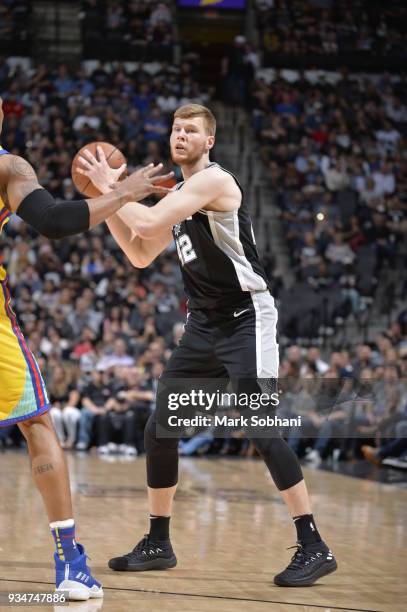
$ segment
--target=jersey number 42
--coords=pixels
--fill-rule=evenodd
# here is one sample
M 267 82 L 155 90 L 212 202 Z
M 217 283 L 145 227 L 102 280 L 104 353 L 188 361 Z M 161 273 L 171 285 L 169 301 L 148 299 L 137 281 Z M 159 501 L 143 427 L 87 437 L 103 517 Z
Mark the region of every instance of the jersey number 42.
M 196 253 L 193 248 L 190 237 L 186 234 L 182 234 L 182 235 L 176 238 L 176 244 L 179 258 L 182 265 L 183 266 L 188 263 L 198 258 L 197 257 Z

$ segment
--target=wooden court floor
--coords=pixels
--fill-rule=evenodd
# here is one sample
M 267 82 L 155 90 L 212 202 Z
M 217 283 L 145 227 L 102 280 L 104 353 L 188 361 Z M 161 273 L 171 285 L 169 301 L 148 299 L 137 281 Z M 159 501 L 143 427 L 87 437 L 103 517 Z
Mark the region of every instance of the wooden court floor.
M 177 495 L 172 526 L 172 538 L 179 565 L 168 572 L 116 573 L 108 569 L 106 562 L 109 557 L 128 552 L 147 531 L 147 507 L 144 486 L 144 459 L 99 458 L 91 455 L 69 455 L 79 539 L 86 547 L 94 573 L 103 582 L 105 593 L 104 602 L 92 601 L 54 608 L 55 610 L 164 612 L 172 610 L 194 612 L 270 612 L 367 611 L 399 612 L 407 610 L 407 490 L 396 487 L 321 471 L 306 469 L 305 473 L 312 495 L 314 511 L 320 532 L 327 540 L 338 560 L 339 570 L 311 588 L 283 589 L 273 585 L 272 576 L 286 566 L 293 551 L 285 549 L 295 544 L 294 529 L 276 490 L 262 463 L 256 460 L 181 459 L 181 483 Z M 40 499 L 31 483 L 27 455 L 17 451 L 0 454 L 0 591 L 50 591 L 53 583 L 52 542 Z M 33 610 L 50 610 L 40 605 Z

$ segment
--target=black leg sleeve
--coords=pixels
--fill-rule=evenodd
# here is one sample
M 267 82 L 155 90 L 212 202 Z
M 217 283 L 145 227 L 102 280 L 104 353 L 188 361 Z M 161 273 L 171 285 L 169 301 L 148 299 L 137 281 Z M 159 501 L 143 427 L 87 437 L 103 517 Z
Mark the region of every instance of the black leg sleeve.
M 273 437 L 271 438 L 254 438 L 253 441 L 258 451 L 264 460 L 277 487 L 280 491 L 288 489 L 299 483 L 303 478 L 302 470 L 300 464 L 296 455 L 283 438 L 279 437 Z
M 178 481 L 178 439 L 173 439 L 157 438 L 156 433 L 156 425 L 155 414 L 152 414 L 147 423 L 144 434 L 144 441 L 146 453 L 147 477 L 148 486 L 152 488 L 167 488 L 176 485 Z

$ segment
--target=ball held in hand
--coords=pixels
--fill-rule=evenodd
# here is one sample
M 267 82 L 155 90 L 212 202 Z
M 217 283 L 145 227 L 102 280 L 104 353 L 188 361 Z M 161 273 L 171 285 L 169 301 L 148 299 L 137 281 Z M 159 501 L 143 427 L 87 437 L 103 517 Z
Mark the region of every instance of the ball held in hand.
M 95 187 L 90 179 L 78 172 L 78 168 L 83 168 L 79 160 L 81 156 L 87 158 L 84 154 L 85 148 L 92 153 L 96 159 L 98 159 L 97 148 L 98 146 L 103 149 L 107 162 L 111 168 L 116 169 L 126 163 L 126 159 L 119 149 L 114 145 L 104 142 L 94 142 L 85 145 L 78 151 L 73 160 L 71 170 L 72 181 L 78 191 L 87 197 L 92 198 L 101 195 L 100 191 Z

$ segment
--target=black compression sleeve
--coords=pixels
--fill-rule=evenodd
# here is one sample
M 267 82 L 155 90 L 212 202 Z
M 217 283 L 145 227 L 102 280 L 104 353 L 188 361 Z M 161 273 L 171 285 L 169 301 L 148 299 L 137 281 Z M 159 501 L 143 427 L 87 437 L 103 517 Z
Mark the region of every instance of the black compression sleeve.
M 89 207 L 86 200 L 68 201 L 56 203 L 52 195 L 46 189 L 37 189 L 24 198 L 17 210 L 16 214 L 40 233 L 48 238 L 57 239 L 76 234 L 81 233 L 89 229 L 90 216 Z

